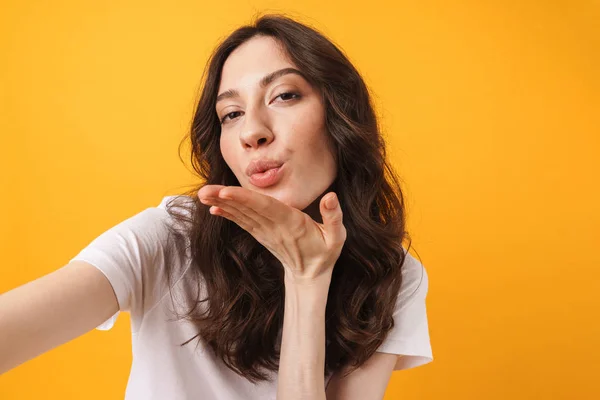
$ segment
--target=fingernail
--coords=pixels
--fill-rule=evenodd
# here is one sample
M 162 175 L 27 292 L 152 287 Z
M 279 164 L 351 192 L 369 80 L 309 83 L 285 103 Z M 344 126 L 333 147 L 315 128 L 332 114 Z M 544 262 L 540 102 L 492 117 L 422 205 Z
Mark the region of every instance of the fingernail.
M 335 209 L 338 203 L 337 200 L 337 196 L 333 195 L 333 196 L 326 200 L 325 203 L 326 207 L 331 210 Z
M 228 196 L 224 193 L 220 192 L 218 196 L 221 199 L 227 200 L 231 200 L 233 199 L 229 196 Z

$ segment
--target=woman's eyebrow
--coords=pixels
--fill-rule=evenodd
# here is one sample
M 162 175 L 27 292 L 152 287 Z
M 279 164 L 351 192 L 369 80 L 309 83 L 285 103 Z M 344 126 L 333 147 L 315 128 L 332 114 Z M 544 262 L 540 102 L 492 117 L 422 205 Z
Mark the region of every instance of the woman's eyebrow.
M 260 87 L 263 88 L 270 84 L 273 81 L 285 75 L 290 74 L 295 74 L 300 76 L 306 80 L 305 75 L 300 71 L 294 68 L 284 68 L 268 74 L 261 79 L 260 83 Z M 239 97 L 239 92 L 235 89 L 230 89 L 223 92 L 217 96 L 216 103 L 229 98 Z

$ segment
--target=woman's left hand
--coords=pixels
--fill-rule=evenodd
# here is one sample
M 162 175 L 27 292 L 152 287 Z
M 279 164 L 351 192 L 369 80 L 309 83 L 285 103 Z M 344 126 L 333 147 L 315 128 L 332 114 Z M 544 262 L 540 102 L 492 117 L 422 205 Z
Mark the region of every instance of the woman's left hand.
M 305 213 L 274 198 L 239 186 L 206 185 L 199 190 L 197 194 L 202 203 L 211 206 L 211 214 L 222 216 L 234 222 L 249 233 L 272 253 L 282 264 L 285 270 L 286 279 L 290 279 L 295 283 L 309 283 L 322 279 L 330 279 L 333 268 L 340 254 L 347 236 L 343 221 L 343 214 L 336 195 L 331 191 L 320 200 L 320 207 L 323 223 L 318 223 Z M 326 208 L 328 201 L 332 203 L 333 209 Z

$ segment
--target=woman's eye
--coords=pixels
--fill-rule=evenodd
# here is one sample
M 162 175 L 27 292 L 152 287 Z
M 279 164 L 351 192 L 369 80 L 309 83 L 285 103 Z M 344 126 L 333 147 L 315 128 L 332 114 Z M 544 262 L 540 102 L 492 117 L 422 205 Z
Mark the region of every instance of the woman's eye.
M 285 102 L 287 102 L 291 100 L 297 99 L 301 97 L 300 94 L 292 92 L 285 92 L 275 97 L 275 99 L 280 98 Z M 231 112 L 225 115 L 221 120 L 221 124 L 224 124 L 228 119 L 230 120 L 234 120 L 238 115 L 236 114 L 241 114 L 240 110 L 239 111 Z
M 239 111 L 235 111 L 227 114 L 222 118 L 221 123 L 225 123 L 225 122 L 229 116 L 230 119 L 234 119 L 235 118 L 234 114 L 240 113 Z
M 276 98 L 280 98 L 285 101 L 291 100 L 292 99 L 299 98 L 300 96 L 299 94 L 291 92 L 284 92 L 277 96 Z

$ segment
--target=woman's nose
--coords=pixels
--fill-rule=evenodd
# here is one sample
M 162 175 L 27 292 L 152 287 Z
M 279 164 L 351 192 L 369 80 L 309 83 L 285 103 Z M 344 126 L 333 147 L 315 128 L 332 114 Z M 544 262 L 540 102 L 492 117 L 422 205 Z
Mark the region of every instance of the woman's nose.
M 264 115 L 263 115 L 260 110 L 247 110 L 244 116 L 242 128 L 240 135 L 240 143 L 244 149 L 257 148 L 268 144 L 273 141 L 273 134 Z

